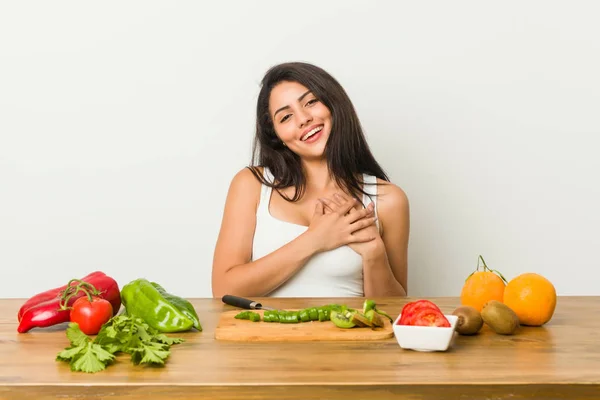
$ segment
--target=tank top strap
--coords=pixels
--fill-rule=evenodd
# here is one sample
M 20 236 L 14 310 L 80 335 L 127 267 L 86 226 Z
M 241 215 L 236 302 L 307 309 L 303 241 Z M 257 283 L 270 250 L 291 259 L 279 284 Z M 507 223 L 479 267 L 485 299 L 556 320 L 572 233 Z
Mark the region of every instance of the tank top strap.
M 268 209 L 272 191 L 272 189 L 269 185 L 261 184 L 261 193 L 259 205 L 259 211 L 268 213 Z M 268 183 L 273 183 L 274 178 L 270 170 L 266 166 L 263 169 L 263 176 Z
M 365 207 L 372 203 L 374 204 L 374 209 L 375 217 L 378 217 L 377 210 L 377 180 L 376 176 L 365 174 L 363 174 L 363 179 L 364 183 L 363 190 L 368 194 L 363 194 L 363 203 Z M 376 221 L 376 227 L 380 228 L 379 220 Z

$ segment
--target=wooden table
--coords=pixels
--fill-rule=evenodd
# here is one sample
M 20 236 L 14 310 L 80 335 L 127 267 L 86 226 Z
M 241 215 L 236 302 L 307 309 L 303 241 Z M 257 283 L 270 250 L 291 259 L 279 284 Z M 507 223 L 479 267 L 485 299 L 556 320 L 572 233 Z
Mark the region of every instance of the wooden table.
M 476 337 L 457 336 L 453 347 L 447 352 L 424 353 L 401 349 L 394 338 L 375 342 L 245 343 L 215 341 L 214 334 L 220 312 L 233 309 L 217 299 L 192 299 L 201 319 L 204 331 L 176 334 L 186 339 L 185 343 L 174 346 L 165 368 L 144 368 L 130 364 L 128 356 L 119 357 L 117 363 L 96 374 L 73 373 L 66 363 L 54 361 L 56 354 L 69 344 L 64 332 L 65 325 L 31 331 L 25 334 L 17 334 L 17 311 L 24 300 L 0 300 L 0 399 L 37 399 L 60 398 L 95 399 L 205 399 L 209 398 L 248 399 L 436 399 L 440 398 L 481 399 L 600 399 L 600 297 L 560 297 L 553 320 L 544 327 L 522 329 L 514 336 L 499 336 L 486 327 Z M 279 308 L 296 308 L 335 302 L 360 307 L 362 299 L 270 299 L 259 300 Z M 382 309 L 396 317 L 409 298 L 375 298 Z M 444 312 L 451 313 L 458 304 L 458 298 L 433 298 Z

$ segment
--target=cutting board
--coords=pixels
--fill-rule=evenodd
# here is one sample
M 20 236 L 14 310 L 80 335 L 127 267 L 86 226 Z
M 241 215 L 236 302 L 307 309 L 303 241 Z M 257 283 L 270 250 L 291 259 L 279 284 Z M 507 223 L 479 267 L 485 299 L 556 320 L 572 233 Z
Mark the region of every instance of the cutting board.
M 314 341 L 356 341 L 383 340 L 393 337 L 393 330 L 391 322 L 383 316 L 384 327 L 374 329 L 367 327 L 345 329 L 339 328 L 330 321 L 314 321 L 289 324 L 274 322 L 266 322 L 262 321 L 263 310 L 256 310 L 261 316 L 261 322 L 237 319 L 233 317 L 243 310 L 234 310 L 221 313 L 215 332 L 216 340 L 248 342 L 291 342 Z

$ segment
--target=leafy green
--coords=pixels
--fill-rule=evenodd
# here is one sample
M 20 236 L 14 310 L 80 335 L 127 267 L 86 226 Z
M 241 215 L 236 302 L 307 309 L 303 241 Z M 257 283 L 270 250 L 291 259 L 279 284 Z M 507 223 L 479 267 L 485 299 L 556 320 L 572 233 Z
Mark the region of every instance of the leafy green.
M 82 332 L 77 323 L 70 322 L 65 334 L 72 344 L 57 355 L 56 360 L 69 362 L 72 371 L 80 371 L 90 373 L 102 371 L 115 360 L 115 354 L 119 352 L 130 354 L 133 365 L 145 364 L 163 366 L 170 354 L 170 345 L 183 343 L 185 339 L 169 337 L 152 328 L 140 318 L 121 314 L 113 317 L 102 328 L 97 336 L 93 339 Z

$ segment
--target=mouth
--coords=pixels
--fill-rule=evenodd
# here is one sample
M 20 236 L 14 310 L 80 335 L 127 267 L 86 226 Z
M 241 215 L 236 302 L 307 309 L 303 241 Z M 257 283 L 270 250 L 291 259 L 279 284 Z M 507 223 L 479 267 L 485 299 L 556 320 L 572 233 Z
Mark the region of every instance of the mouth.
M 321 133 L 324 127 L 323 125 L 320 125 L 313 128 L 307 132 L 301 137 L 301 141 L 310 143 L 316 141 L 321 135 Z

